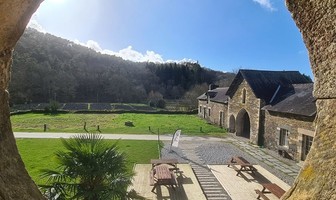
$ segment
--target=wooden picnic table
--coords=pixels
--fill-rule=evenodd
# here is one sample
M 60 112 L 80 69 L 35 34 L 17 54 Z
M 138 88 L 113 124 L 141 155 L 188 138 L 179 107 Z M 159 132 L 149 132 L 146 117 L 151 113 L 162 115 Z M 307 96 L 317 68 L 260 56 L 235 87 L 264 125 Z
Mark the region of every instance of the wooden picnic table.
M 257 169 L 249 162 L 244 158 L 239 156 L 235 157 L 232 157 L 228 165 L 229 168 L 230 164 L 235 170 L 236 172 L 237 170 L 237 176 L 243 171 L 249 171 L 253 173 L 253 175 L 256 170 L 257 172 Z M 240 165 L 240 168 L 238 168 L 234 165 Z
M 177 169 L 178 160 L 176 159 L 151 159 L 152 169 L 154 169 L 154 167 L 159 165 L 164 164 L 170 165 Z
M 276 184 L 274 183 L 265 183 L 261 184 L 263 186 L 263 188 L 260 192 L 260 190 L 255 190 L 258 195 L 257 199 L 261 199 L 259 198 L 261 197 L 266 200 L 269 199 L 263 194 L 267 193 L 271 193 L 275 195 L 276 197 L 280 199 L 284 194 L 285 192 L 285 190 L 284 190 Z
M 151 180 L 150 181 L 153 186 L 153 187 L 151 191 L 154 192 L 155 188 L 160 185 L 164 185 L 168 186 L 168 185 L 172 186 L 173 189 L 175 189 L 174 186 L 177 186 L 177 182 L 175 174 L 171 171 L 169 170 L 168 166 L 164 165 L 158 165 L 160 166 L 155 166 L 154 169 L 151 170 L 151 177 L 150 175 Z

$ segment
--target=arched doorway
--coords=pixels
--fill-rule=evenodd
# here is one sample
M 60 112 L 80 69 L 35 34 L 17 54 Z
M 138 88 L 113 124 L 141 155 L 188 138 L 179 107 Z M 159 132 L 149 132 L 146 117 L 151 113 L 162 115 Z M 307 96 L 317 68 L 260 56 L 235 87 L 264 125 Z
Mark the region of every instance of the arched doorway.
M 235 118 L 232 114 L 229 119 L 229 131 L 230 133 L 234 133 L 235 131 Z
M 243 110 L 240 110 L 237 116 L 236 127 L 236 134 L 237 136 L 241 136 L 249 139 L 250 137 L 250 118 L 246 110 L 245 109 L 241 109 Z

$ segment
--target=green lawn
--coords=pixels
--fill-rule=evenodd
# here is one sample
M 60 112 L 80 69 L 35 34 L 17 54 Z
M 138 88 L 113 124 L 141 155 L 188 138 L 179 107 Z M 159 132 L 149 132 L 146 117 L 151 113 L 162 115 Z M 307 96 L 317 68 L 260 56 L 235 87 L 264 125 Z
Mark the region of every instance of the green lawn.
M 195 115 L 171 114 L 134 114 L 130 113 L 122 114 L 66 114 L 50 115 L 29 113 L 27 114 L 15 115 L 11 116 L 13 130 L 17 132 L 43 132 L 43 124 L 47 124 L 47 132 L 72 132 L 76 133 L 84 132 L 84 122 L 86 122 L 88 131 L 93 132 L 97 132 L 97 125 L 99 125 L 101 133 L 144 134 L 156 134 L 158 129 L 162 135 L 167 133 L 172 134 L 178 128 L 182 130 L 182 134 L 191 135 L 211 135 L 222 136 L 225 130 L 215 126 L 207 124 L 206 122 Z M 126 121 L 132 121 L 134 125 L 133 127 L 124 126 Z
M 44 182 L 40 178 L 40 169 L 55 169 L 57 165 L 54 155 L 56 151 L 64 149 L 60 139 L 17 139 L 17 145 L 22 158 L 25 164 L 26 168 L 30 175 L 37 184 L 41 184 Z M 150 163 L 150 159 L 154 158 L 158 158 L 159 155 L 157 145 L 157 141 L 146 141 L 124 140 L 118 141 L 118 146 L 120 151 L 125 153 L 127 157 L 129 170 L 131 170 L 135 163 Z M 108 140 L 108 142 L 114 143 L 117 140 Z

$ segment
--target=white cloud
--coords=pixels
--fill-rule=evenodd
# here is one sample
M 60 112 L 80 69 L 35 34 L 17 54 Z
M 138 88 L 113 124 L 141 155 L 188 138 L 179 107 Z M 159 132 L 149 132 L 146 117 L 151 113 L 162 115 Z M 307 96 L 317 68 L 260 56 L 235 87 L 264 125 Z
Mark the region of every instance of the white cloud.
M 46 31 L 37 21 L 34 16 L 33 16 L 29 22 L 27 26 L 31 28 L 33 28 L 40 32 L 45 33 L 46 33 Z
M 135 50 L 134 50 L 132 46 L 129 46 L 116 52 L 106 49 L 102 49 L 98 43 L 96 41 L 90 40 L 85 43 L 83 43 L 75 39 L 75 43 L 80 45 L 85 46 L 103 54 L 112 55 L 123 58 L 125 60 L 127 60 L 135 62 L 150 62 L 159 63 L 174 62 L 179 63 L 188 62 L 192 62 L 197 63 L 194 60 L 185 58 L 181 60 L 167 60 L 165 61 L 160 54 L 158 54 L 153 51 L 151 51 L 147 50 L 146 53 L 142 53 Z
M 136 62 L 148 62 L 163 63 L 164 61 L 161 55 L 158 54 L 153 51 L 146 51 L 146 53 L 144 54 L 135 50 L 134 50 L 132 46 L 128 46 L 127 48 L 122 49 L 117 52 L 116 52 L 109 50 L 104 50 L 98 51 L 104 54 L 113 55 L 123 58 L 124 60 L 128 60 Z
M 274 6 L 272 5 L 270 0 L 253 0 L 253 2 L 255 2 L 259 4 L 261 6 L 268 10 L 272 11 L 276 11 L 276 8 L 272 7 Z
M 92 40 L 88 40 L 85 44 L 76 39 L 73 42 L 79 45 L 87 47 L 103 54 L 112 55 L 114 55 L 122 58 L 125 60 L 127 60 L 135 62 L 150 62 L 159 63 L 174 62 L 178 63 L 189 62 L 197 62 L 193 60 L 185 58 L 181 60 L 164 60 L 161 55 L 153 51 L 148 50 L 144 53 L 139 52 L 135 50 L 134 50 L 132 46 L 129 46 L 116 52 L 107 49 L 103 49 L 99 44 L 98 42 Z M 40 32 L 45 33 L 47 32 L 38 22 L 36 19 L 36 13 L 31 19 L 29 23 L 28 22 L 28 27 L 34 28 L 35 29 Z
M 198 61 L 192 59 L 184 58 L 180 60 L 168 60 L 165 62 L 172 63 L 187 63 L 185 62 L 193 63 L 197 63 Z
M 103 51 L 99 44 L 95 41 L 91 40 L 88 40 L 86 44 L 87 47 L 92 49 L 98 52 L 102 52 Z

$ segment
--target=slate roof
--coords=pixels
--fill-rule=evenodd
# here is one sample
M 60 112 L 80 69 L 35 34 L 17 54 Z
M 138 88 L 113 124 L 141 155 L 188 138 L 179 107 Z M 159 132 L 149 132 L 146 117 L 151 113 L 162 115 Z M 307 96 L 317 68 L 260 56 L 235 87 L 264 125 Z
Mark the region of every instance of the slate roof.
M 228 97 L 226 94 L 228 87 L 220 87 L 222 88 L 218 88 L 211 90 L 208 91 L 197 98 L 199 100 L 207 100 L 207 95 L 211 96 L 210 97 L 210 101 L 212 101 L 222 103 L 227 103 Z
M 315 100 L 316 100 L 313 96 L 313 83 L 310 83 L 306 84 L 293 84 L 290 91 L 289 88 L 284 88 L 281 92 L 281 87 L 278 93 L 276 95 L 275 99 L 277 99 L 275 102 L 262 108 L 263 110 L 267 110 L 276 112 L 296 114 L 306 116 L 314 116 L 316 113 L 316 107 Z
M 244 79 L 246 80 L 249 85 L 257 98 L 263 99 L 267 105 L 271 100 L 274 94 L 279 86 L 283 88 L 290 88 L 292 84 L 298 84 L 311 83 L 311 81 L 297 71 L 274 71 L 252 70 L 240 70 L 236 76 L 230 86 L 226 94 L 231 97 L 232 97 L 237 89 Z

